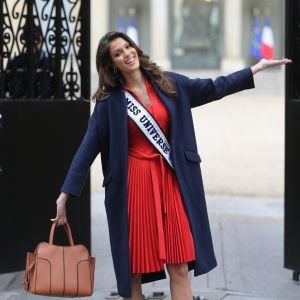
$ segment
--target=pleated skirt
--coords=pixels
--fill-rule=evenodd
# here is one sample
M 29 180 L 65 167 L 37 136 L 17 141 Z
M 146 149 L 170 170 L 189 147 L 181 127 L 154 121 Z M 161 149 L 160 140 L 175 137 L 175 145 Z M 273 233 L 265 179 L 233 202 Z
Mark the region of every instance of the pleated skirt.
M 191 232 L 189 222 L 181 197 L 176 177 L 174 172 L 159 154 L 154 154 L 150 156 L 137 151 L 131 151 L 128 160 L 128 203 L 129 237 L 130 265 L 132 273 L 146 273 L 159 271 L 164 269 L 164 264 L 175 264 L 189 262 L 195 260 L 195 254 L 193 238 Z

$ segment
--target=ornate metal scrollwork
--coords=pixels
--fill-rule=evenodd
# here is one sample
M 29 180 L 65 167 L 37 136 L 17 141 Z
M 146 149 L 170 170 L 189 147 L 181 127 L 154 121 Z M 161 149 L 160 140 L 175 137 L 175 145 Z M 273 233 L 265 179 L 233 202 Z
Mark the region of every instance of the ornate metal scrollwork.
M 83 63 L 81 58 L 89 59 L 89 55 L 81 55 L 82 34 L 84 9 L 81 0 L 3 0 L 0 5 L 0 98 L 5 99 L 58 99 L 75 100 L 87 97 L 90 91 L 83 92 L 81 76 Z

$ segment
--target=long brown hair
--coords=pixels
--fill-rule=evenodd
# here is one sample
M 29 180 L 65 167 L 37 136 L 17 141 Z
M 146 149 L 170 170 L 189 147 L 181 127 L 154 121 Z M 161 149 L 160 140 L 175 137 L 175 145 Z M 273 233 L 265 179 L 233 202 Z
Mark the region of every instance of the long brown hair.
M 174 84 L 169 77 L 164 74 L 160 67 L 150 60 L 149 56 L 143 53 L 143 52 L 131 38 L 124 33 L 115 31 L 111 31 L 102 37 L 99 43 L 96 56 L 96 66 L 99 78 L 98 79 L 98 87 L 96 91 L 92 97 L 93 100 L 100 100 L 104 99 L 109 95 L 111 88 L 116 87 L 120 82 L 120 76 L 119 72 L 114 72 L 114 68 L 110 53 L 109 47 L 111 42 L 117 38 L 122 38 L 126 41 L 133 47 L 136 49 L 139 59 L 141 69 L 143 69 L 149 72 L 154 81 L 162 91 L 166 94 L 171 97 L 175 97 L 177 94 L 176 88 Z

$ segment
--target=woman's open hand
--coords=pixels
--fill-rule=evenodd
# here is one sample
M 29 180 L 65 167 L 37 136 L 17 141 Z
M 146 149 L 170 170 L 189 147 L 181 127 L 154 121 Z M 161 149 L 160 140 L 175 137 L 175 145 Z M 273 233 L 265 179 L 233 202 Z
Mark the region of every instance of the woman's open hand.
M 282 59 L 262 59 L 256 64 L 251 67 L 252 73 L 255 74 L 258 72 L 263 70 L 267 68 L 276 66 L 285 65 L 293 62 L 292 61 L 291 59 L 284 58 Z
M 57 214 L 55 218 L 51 219 L 52 222 L 56 222 L 58 226 L 64 225 L 67 221 L 66 210 L 66 203 L 68 199 L 68 194 L 62 192 L 56 201 L 57 207 Z

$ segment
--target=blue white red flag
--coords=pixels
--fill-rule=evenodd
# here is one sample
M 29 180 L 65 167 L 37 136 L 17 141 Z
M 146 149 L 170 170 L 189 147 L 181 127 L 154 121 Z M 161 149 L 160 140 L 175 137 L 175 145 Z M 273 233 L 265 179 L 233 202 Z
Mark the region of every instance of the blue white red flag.
M 262 31 L 261 48 L 261 54 L 262 58 L 270 59 L 274 59 L 274 40 L 273 31 L 271 26 L 271 22 L 269 18 L 267 17 L 266 17 L 264 26 Z

